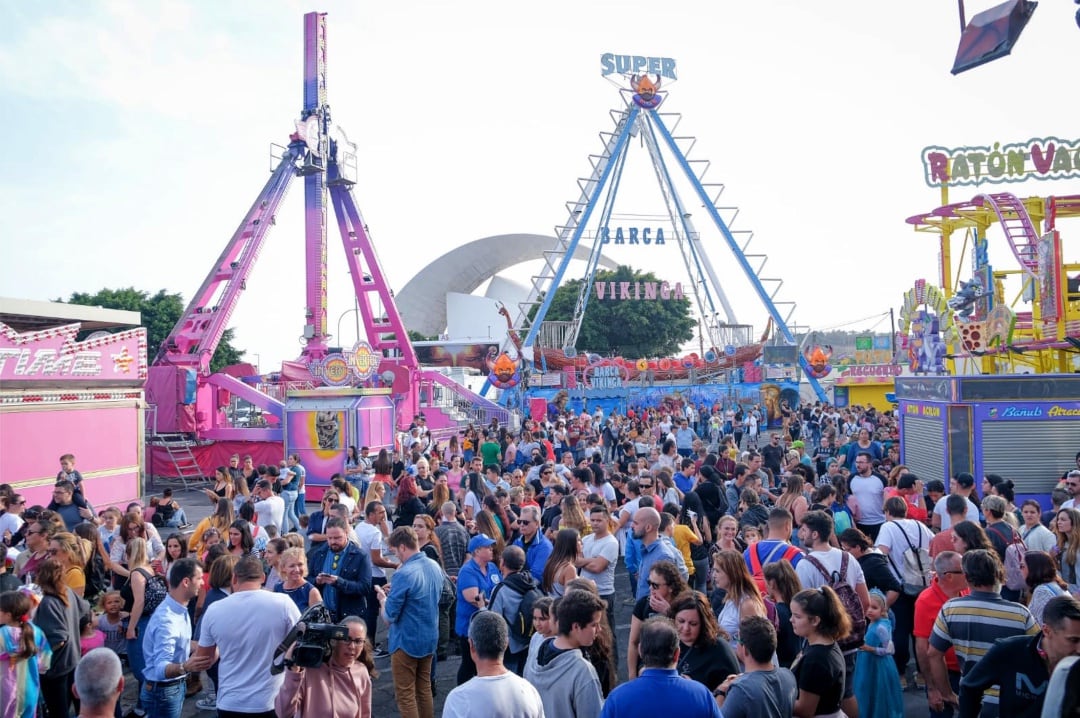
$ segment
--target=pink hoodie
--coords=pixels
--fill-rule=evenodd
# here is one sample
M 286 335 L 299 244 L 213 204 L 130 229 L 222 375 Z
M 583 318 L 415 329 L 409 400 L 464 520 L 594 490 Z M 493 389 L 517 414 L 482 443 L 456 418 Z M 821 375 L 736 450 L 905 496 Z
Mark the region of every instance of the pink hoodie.
M 372 683 L 366 666 L 357 660 L 348 670 L 329 661 L 315 668 L 305 669 L 298 672 L 290 669 L 285 671 L 285 681 L 276 699 L 275 707 L 278 718 L 293 718 L 297 716 L 319 716 L 323 718 L 371 718 Z

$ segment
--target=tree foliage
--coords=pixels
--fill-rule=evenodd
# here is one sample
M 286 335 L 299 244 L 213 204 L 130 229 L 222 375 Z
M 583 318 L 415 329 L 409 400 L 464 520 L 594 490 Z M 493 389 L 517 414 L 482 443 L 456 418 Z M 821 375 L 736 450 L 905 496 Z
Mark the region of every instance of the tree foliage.
M 652 272 L 640 272 L 628 266 L 619 266 L 613 271 L 600 270 L 596 273 L 575 348 L 604 355 L 622 356 L 629 359 L 677 355 L 680 351 L 680 346 L 694 338 L 695 321 L 690 313 L 690 302 L 689 298 L 648 301 L 598 299 L 595 284 L 599 282 L 624 282 L 660 282 Z M 584 280 L 571 280 L 557 288 L 545 320 L 567 321 L 572 320 Z
M 152 296 L 146 291 L 129 287 L 120 289 L 104 289 L 92 294 L 79 292 L 73 293 L 67 302 L 81 305 L 140 312 L 143 326 L 147 329 L 148 351 L 149 360 L 153 361 L 161 344 L 167 337 L 182 315 L 185 305 L 180 294 L 160 290 Z M 218 371 L 224 367 L 241 362 L 244 352 L 233 346 L 234 330 L 230 328 L 225 331 L 211 361 L 211 371 Z

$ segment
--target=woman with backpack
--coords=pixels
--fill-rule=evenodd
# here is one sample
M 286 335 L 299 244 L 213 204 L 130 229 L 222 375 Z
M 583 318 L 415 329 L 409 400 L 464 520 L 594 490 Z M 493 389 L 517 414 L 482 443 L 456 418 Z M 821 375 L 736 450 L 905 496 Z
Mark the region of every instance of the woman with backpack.
M 124 610 L 129 613 L 127 634 L 129 665 L 139 685 L 140 695 L 143 678 L 144 658 L 142 647 L 142 639 L 152 613 L 163 600 L 167 591 L 164 580 L 160 576 L 156 577 L 147 552 L 147 543 L 143 538 L 135 537 L 127 542 L 125 552 L 128 571 L 128 580 L 120 590 L 124 603 Z M 136 714 L 141 715 L 137 709 Z

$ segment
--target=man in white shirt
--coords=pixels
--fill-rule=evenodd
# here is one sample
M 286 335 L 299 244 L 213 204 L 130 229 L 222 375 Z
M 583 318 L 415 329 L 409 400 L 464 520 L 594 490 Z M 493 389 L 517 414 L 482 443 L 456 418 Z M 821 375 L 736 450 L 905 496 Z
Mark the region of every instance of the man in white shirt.
M 592 532 L 581 539 L 583 551 L 576 563 L 582 577 L 592 580 L 596 585 L 599 596 L 605 601 L 609 625 L 615 626 L 614 606 L 615 602 L 615 570 L 619 553 L 619 542 L 610 531 L 611 519 L 609 511 L 604 507 L 594 505 L 590 510 L 589 519 Z M 617 655 L 613 662 L 618 666 Z
M 975 479 L 969 472 L 959 472 L 950 481 L 950 493 L 962 496 L 968 501 L 966 520 L 979 523 L 979 508 L 970 498 L 975 488 Z M 943 496 L 934 506 L 932 518 L 932 528 L 943 531 L 952 527 L 952 521 L 946 506 L 947 496 Z
M 233 570 L 233 593 L 209 606 L 202 618 L 196 657 L 208 656 L 218 660 L 217 710 L 223 714 L 273 715 L 275 699 L 283 684 L 285 674 L 272 675 L 269 669 L 276 648 L 301 617 L 295 603 L 285 594 L 261 590 L 264 577 L 261 560 L 252 556 L 242 556 Z
M 1070 494 L 1071 498 L 1065 501 L 1060 507 L 1063 509 L 1075 508 L 1077 500 L 1080 496 L 1080 470 L 1072 470 L 1066 475 L 1064 487 L 1066 491 Z
M 811 549 L 798 563 L 795 568 L 803 589 L 815 589 L 831 583 L 810 558 L 821 564 L 829 575 L 839 577 L 846 556 L 846 571 L 842 577 L 854 590 L 865 612 L 869 605 L 869 595 L 864 574 L 857 560 L 840 549 L 831 547 L 828 541 L 834 530 L 833 518 L 826 511 L 808 511 L 803 517 L 798 533 L 802 546 Z M 854 697 L 852 679 L 854 671 L 855 655 L 858 651 L 854 650 L 845 653 L 846 676 L 842 707 L 848 715 L 858 715 L 858 707 Z
M 503 657 L 509 643 L 508 626 L 500 614 L 490 611 L 479 611 L 473 618 L 468 628 L 469 649 L 477 671 L 477 675 L 451 691 L 446 699 L 442 713 L 443 718 L 475 718 L 480 715 L 501 716 L 514 716 L 518 718 L 543 718 L 545 714 L 542 701 L 538 692 L 530 683 L 507 669 L 503 664 Z
M 850 479 L 849 486 L 854 504 L 856 526 L 873 541 L 876 541 L 878 533 L 885 522 L 885 517 L 883 509 L 885 485 L 881 479 L 873 473 L 872 454 L 860 451 L 856 456 L 854 463 L 856 473 Z
M 258 526 L 265 528 L 271 525 L 277 526 L 278 536 L 284 534 L 284 515 L 285 507 L 284 500 L 279 496 L 273 493 L 272 487 L 269 481 L 262 479 L 257 481 L 252 495 L 255 499 L 254 506 L 256 514 L 256 522 Z
M 368 606 L 378 606 L 378 596 L 375 587 L 387 585 L 385 569 L 397 568 L 397 564 L 385 557 L 383 552 L 389 550 L 388 540 L 389 532 L 386 523 L 386 508 L 381 502 L 371 501 L 365 508 L 365 519 L 355 526 L 361 549 L 369 554 L 372 568 L 372 587 L 369 592 Z M 365 618 L 368 629 L 368 636 L 374 637 L 376 633 L 378 616 L 377 612 L 371 611 Z M 380 658 L 390 655 L 379 643 L 375 645 L 375 657 Z

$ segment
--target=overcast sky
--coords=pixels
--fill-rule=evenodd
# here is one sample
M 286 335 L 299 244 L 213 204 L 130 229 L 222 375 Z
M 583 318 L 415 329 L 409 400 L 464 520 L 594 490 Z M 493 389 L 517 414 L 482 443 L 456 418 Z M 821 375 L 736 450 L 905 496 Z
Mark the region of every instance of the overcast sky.
M 922 147 L 1006 144 L 1044 136 L 1079 139 L 1080 98 L 1074 89 L 1080 46 L 1072 2 L 1042 2 L 1011 56 L 955 77 L 949 73 L 960 32 L 955 4 L 947 0 L 804 2 L 569 2 L 324 2 L 320 7 L 284 0 L 249 2 L 0 2 L 0 99 L 5 110 L 4 172 L 0 173 L 0 243 L 4 257 L 1 295 L 42 300 L 122 286 L 193 293 L 267 179 L 270 142 L 285 143 L 301 106 L 302 14 L 315 8 L 329 12 L 329 95 L 334 119 L 360 147 L 360 177 L 355 192 L 391 284 L 397 289 L 441 253 L 475 238 L 514 232 L 552 233 L 600 144 L 597 133 L 612 126 L 607 112 L 622 105 L 617 88 L 599 75 L 603 52 L 672 57 L 679 65 L 663 109 L 684 114 L 678 132 L 698 137 L 692 157 L 712 161 L 707 179 L 727 184 L 723 202 L 741 208 L 735 229 L 753 229 L 755 249 L 770 256 L 766 274 L 785 277 L 779 298 L 797 302 L 796 323 L 815 328 L 888 329 L 880 320 L 918 277 L 937 278 L 937 242 L 904 223 L 906 217 L 938 205 L 939 192 L 923 183 Z M 302 189 L 293 187 L 232 320 L 238 344 L 267 369 L 298 354 L 304 302 Z M 745 289 L 730 254 L 697 213 L 694 219 L 740 320 L 763 327 L 765 312 Z M 664 208 L 640 147 L 634 147 L 616 214 L 659 214 Z M 620 251 L 614 258 L 672 281 L 688 281 L 673 248 L 642 247 Z M 330 234 L 330 333 L 353 302 L 339 239 Z M 1080 193 L 1080 180 L 957 188 L 951 199 L 1010 189 L 1019 196 Z M 1062 224 L 1067 261 L 1080 261 L 1077 228 Z M 1014 263 L 1003 241 L 991 235 L 991 263 L 1000 268 Z M 342 342 L 356 339 L 350 314 L 342 321 Z M 969 16 L 993 3 L 967 0 Z

